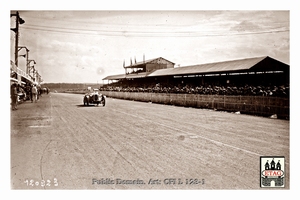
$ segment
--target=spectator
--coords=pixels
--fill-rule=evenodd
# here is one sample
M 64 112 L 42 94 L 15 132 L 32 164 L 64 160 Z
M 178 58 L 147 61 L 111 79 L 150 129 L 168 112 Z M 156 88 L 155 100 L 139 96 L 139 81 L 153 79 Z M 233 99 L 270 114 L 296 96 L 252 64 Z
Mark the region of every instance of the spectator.
M 34 85 L 36 84 L 34 84 L 31 90 L 32 92 L 32 103 L 34 100 L 36 104 L 37 101 L 37 92 L 38 94 L 37 87 Z
M 33 96 L 32 91 L 33 85 L 30 85 L 30 97 L 32 103 L 33 101 Z
M 14 82 L 11 86 L 11 102 L 12 110 L 17 110 L 18 95 L 17 88 L 16 84 Z
M 230 85 L 224 86 L 226 85 L 220 85 L 216 86 L 212 85 L 199 85 L 201 86 L 187 85 L 165 84 L 159 83 L 161 84 L 153 84 L 151 87 L 151 84 L 147 85 L 129 84 L 116 84 L 101 88 L 101 90 L 111 91 L 126 92 L 142 92 L 165 93 L 187 93 L 194 94 L 217 95 L 235 95 L 258 96 L 264 96 L 289 97 L 289 86 L 279 86 L 281 87 L 273 86 L 265 86 L 259 85 L 255 86 L 251 85 L 240 86 Z
M 26 86 L 26 92 L 28 99 L 32 101 L 32 95 L 31 90 L 31 86 L 32 85 L 28 84 Z
M 42 91 L 41 86 L 36 86 L 37 90 L 37 99 L 39 100 L 40 97 L 42 97 Z

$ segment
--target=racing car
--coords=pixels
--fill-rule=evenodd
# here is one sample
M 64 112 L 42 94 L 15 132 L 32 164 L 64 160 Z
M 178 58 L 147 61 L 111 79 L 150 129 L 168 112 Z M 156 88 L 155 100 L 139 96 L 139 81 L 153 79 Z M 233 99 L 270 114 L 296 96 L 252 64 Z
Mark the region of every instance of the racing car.
M 91 104 L 96 104 L 98 106 L 100 103 L 104 108 L 106 101 L 106 96 L 100 93 L 98 89 L 92 89 L 94 90 L 90 90 L 90 92 L 86 93 L 84 96 L 83 100 L 84 106 L 89 106 Z

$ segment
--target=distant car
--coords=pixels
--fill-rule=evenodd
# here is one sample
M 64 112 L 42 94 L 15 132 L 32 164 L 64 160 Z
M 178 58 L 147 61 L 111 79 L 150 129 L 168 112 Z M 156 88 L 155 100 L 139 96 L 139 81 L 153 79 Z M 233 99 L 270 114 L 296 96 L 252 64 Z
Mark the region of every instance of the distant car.
M 104 108 L 106 101 L 106 96 L 100 93 L 98 89 L 93 89 L 93 91 L 91 91 L 85 94 L 83 100 L 84 106 L 89 106 L 91 104 L 96 104 L 98 106 L 100 103 Z

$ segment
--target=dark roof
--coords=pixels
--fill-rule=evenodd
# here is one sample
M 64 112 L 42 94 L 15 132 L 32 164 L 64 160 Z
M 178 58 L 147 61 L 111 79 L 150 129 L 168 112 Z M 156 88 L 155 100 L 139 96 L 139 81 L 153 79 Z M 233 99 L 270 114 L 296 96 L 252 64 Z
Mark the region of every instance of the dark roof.
M 118 75 L 111 75 L 104 78 L 101 80 L 117 80 L 125 78 L 125 74 L 120 74 Z
M 152 59 L 151 59 L 149 59 L 147 60 L 134 63 L 132 65 L 126 66 L 124 67 L 127 68 L 131 68 L 135 67 L 149 63 L 152 63 L 150 62 L 154 61 L 158 59 L 161 59 L 166 60 L 166 61 L 171 63 L 174 64 L 176 64 L 164 58 L 160 57 Z
M 173 68 L 163 69 L 157 70 L 148 75 L 149 77 L 158 76 L 178 75 L 193 74 L 217 73 L 224 72 L 231 72 L 246 71 L 252 68 L 257 70 L 258 67 L 254 67 L 259 63 L 264 61 L 266 62 L 270 62 L 274 63 L 275 62 L 277 66 L 281 65 L 281 66 L 276 68 L 277 71 L 278 69 L 277 68 L 285 68 L 283 66 L 289 66 L 287 65 L 267 56 L 266 56 L 261 57 L 249 58 L 244 59 L 228 61 L 212 63 L 204 64 L 193 65 L 189 66 Z M 266 71 L 268 69 L 263 65 L 259 65 L 260 70 L 261 69 L 265 68 Z M 274 68 L 268 67 L 269 68 L 271 68 L 268 70 L 274 70 Z
M 235 72 L 258 71 L 289 71 L 289 65 L 285 64 L 268 56 L 258 57 L 250 58 L 235 60 L 203 64 L 180 67 L 175 68 L 159 69 L 151 73 L 144 73 L 132 74 L 124 75 L 126 74 L 109 76 L 102 80 L 118 80 L 124 78 L 140 78 L 144 77 L 167 76 L 181 75 L 202 74 L 222 73 Z M 147 61 L 148 63 L 156 59 L 152 59 Z
M 143 73 L 139 73 L 125 74 L 127 75 L 123 74 L 115 75 L 108 76 L 102 79 L 103 80 L 118 80 L 126 78 L 128 79 L 131 78 L 142 78 L 147 76 L 150 72 L 141 72 Z

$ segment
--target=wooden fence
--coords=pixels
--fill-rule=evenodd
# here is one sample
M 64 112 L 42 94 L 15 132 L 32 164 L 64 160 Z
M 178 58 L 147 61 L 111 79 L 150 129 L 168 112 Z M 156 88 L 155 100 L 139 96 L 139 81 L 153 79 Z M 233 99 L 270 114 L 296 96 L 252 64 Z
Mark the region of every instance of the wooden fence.
M 265 96 L 237 96 L 215 95 L 186 94 L 162 93 L 150 93 L 128 92 L 122 92 L 100 91 L 108 97 L 123 99 L 164 104 L 171 105 L 190 107 L 211 109 L 227 111 L 232 112 L 238 112 L 248 114 L 258 115 L 263 116 L 270 116 L 276 114 L 278 118 L 289 119 L 289 98 L 285 98 Z

